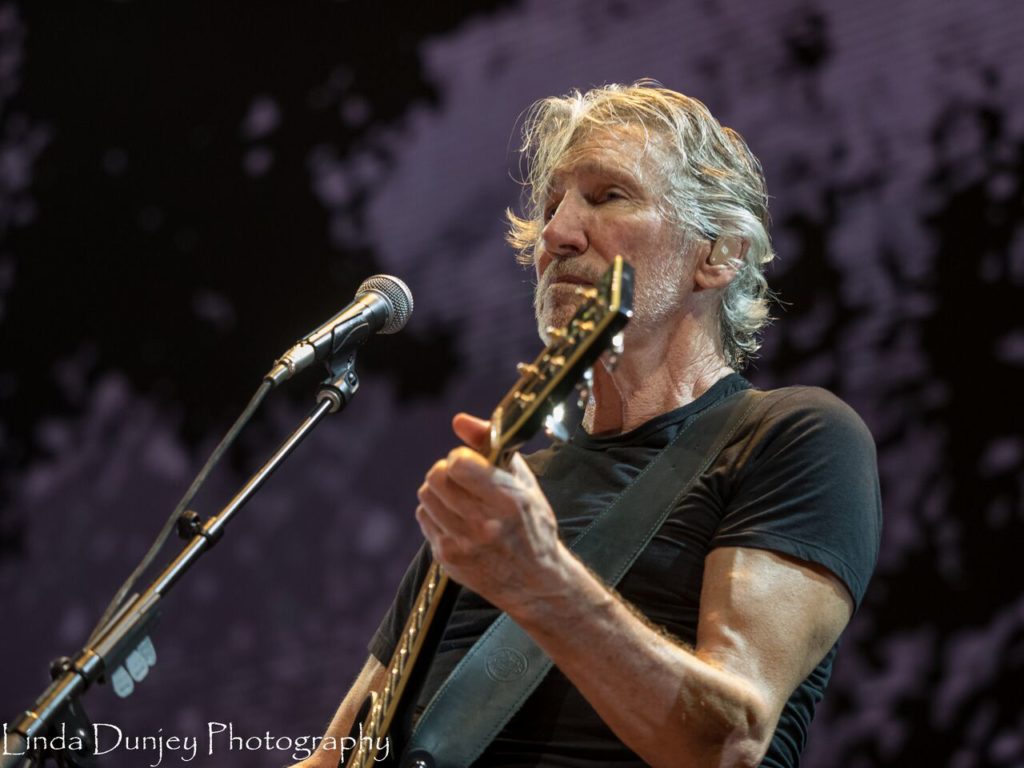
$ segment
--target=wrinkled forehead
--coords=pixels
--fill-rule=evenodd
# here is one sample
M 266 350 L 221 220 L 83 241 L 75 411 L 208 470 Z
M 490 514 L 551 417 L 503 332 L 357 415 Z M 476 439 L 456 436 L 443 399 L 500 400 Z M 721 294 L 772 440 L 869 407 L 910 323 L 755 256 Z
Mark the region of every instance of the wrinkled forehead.
M 580 126 L 557 156 L 551 166 L 546 178 L 541 180 L 546 191 L 562 186 L 567 178 L 582 172 L 605 173 L 611 176 L 628 176 L 648 188 L 662 186 L 667 178 L 669 157 L 665 145 L 665 139 L 658 133 L 638 123 L 626 122 L 619 125 L 595 128 Z

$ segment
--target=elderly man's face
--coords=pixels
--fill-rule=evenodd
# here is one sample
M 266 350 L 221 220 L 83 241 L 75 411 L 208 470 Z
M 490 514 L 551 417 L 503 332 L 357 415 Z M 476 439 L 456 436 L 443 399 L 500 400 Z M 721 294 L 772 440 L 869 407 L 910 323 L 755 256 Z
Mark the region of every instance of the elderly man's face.
M 679 310 L 692 287 L 693 264 L 678 227 L 666 219 L 658 205 L 668 184 L 657 160 L 661 154 L 657 147 L 648 148 L 641 129 L 625 127 L 616 131 L 599 131 L 582 140 L 568 153 L 553 175 L 544 213 L 545 220 L 535 258 L 538 283 L 535 295 L 535 308 L 542 337 L 547 326 L 564 327 L 582 301 L 575 293 L 576 286 L 595 284 L 615 256 L 622 254 L 636 269 L 633 331 L 657 326 Z

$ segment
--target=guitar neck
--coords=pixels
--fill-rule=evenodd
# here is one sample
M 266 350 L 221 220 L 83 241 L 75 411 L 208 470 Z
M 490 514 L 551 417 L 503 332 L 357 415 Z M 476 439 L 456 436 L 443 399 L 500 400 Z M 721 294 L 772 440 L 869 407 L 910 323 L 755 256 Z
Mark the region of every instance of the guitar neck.
M 436 561 L 432 561 L 405 624 L 399 641 L 389 661 L 383 686 L 377 693 L 369 715 L 363 722 L 362 737 L 370 737 L 362 742 L 350 765 L 360 768 L 367 768 L 375 763 L 373 748 L 363 749 L 362 743 L 375 745 L 384 743 L 381 739 L 389 732 L 413 671 L 427 638 L 449 582 L 449 578 L 443 569 Z M 506 466 L 511 454 L 506 445 L 505 449 L 498 447 L 485 451 L 492 465 Z
M 482 452 L 493 466 L 506 467 L 514 452 L 539 429 L 544 413 L 564 399 L 575 383 L 609 345 L 614 349 L 618 345 L 614 336 L 624 326 L 631 314 L 632 288 L 632 268 L 618 255 L 597 286 L 579 290 L 583 302 L 565 329 L 549 329 L 550 342 L 532 364 L 520 366 L 521 377 L 492 413 L 488 448 Z M 425 643 L 449 581 L 448 576 L 437 562 L 432 562 L 407 619 L 401 636 L 388 664 L 383 688 L 371 694 L 368 714 L 362 722 L 358 748 L 349 765 L 368 768 L 376 762 L 377 746 L 383 745 Z

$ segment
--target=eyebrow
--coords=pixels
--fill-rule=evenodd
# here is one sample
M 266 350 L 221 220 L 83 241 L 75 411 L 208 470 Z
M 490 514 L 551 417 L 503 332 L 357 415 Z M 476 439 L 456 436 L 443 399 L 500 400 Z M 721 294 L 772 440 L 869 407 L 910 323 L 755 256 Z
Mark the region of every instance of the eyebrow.
M 639 191 L 644 190 L 645 186 L 637 174 L 609 164 L 594 160 L 585 160 L 554 171 L 547 186 L 548 194 L 552 190 L 557 188 L 561 179 L 570 174 L 575 173 L 585 176 L 597 176 L 606 177 L 615 182 Z

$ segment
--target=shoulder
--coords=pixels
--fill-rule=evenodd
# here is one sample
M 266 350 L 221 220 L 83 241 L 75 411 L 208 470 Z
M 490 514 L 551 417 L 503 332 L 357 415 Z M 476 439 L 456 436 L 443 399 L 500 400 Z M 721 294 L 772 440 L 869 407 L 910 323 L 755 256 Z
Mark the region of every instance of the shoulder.
M 874 440 L 868 427 L 854 409 L 830 391 L 815 386 L 794 386 L 770 390 L 755 390 L 756 404 L 752 414 L 750 428 L 752 433 L 750 437 L 772 440 L 784 439 L 816 442 L 829 442 L 860 447 L 870 452 L 874 457 Z
M 862 499 L 878 495 L 877 453 L 872 435 L 862 418 L 837 396 L 822 388 L 801 386 L 755 392 L 755 405 L 728 453 L 735 488 L 758 488 L 760 493 L 769 487 L 783 487 L 793 494 L 800 492 L 809 496 L 819 492 L 830 492 L 834 500 L 844 495 L 854 495 Z
M 815 386 L 792 386 L 767 390 L 753 390 L 761 401 L 761 407 L 768 414 L 774 417 L 783 417 L 797 415 L 804 417 L 819 417 L 825 420 L 850 421 L 863 426 L 863 422 L 851 407 L 829 390 Z
M 846 584 L 857 605 L 861 601 L 877 557 L 882 525 L 881 503 L 875 446 L 870 431 L 857 413 L 834 394 L 817 387 L 792 387 L 755 393 L 755 408 L 725 458 L 730 482 L 725 483 L 726 509 L 713 545 L 769 549 L 824 566 Z

